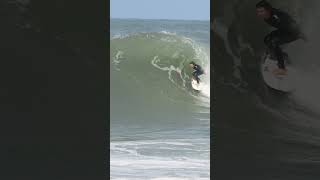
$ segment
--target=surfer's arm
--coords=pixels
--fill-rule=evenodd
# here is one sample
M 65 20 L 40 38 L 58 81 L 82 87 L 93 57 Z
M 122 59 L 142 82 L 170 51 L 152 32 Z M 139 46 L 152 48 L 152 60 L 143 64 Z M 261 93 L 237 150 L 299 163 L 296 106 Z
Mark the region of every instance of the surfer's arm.
M 199 65 L 197 71 L 202 74 L 206 74 L 205 70 L 201 67 Z

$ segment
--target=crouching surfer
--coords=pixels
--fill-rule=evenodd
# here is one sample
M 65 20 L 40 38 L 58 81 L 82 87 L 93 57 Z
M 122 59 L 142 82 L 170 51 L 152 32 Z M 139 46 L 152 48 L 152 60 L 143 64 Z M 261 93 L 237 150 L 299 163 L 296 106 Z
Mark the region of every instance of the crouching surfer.
M 295 20 L 288 14 L 278 9 L 273 8 L 269 2 L 263 0 L 256 4 L 256 10 L 257 16 L 262 18 L 268 24 L 277 29 L 270 33 L 264 38 L 264 42 L 268 48 L 269 53 L 278 61 L 278 68 L 273 73 L 280 75 L 285 75 L 287 72 L 284 60 L 287 55 L 288 54 L 284 53 L 280 47 L 280 45 L 287 44 L 297 40 L 301 38 L 301 39 L 306 40 L 305 36 L 304 36 Z
M 201 66 L 197 64 L 192 61 L 192 62 L 189 63 L 189 65 L 193 70 L 192 75 L 194 80 L 196 80 L 198 84 L 200 83 L 200 79 L 199 76 L 205 73 Z

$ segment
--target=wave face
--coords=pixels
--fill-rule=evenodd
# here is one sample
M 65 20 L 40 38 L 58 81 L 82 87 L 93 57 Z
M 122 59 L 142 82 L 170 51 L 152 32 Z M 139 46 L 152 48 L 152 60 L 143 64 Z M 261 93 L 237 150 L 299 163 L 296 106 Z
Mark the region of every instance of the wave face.
M 220 132 L 217 136 L 216 144 L 215 176 L 219 178 L 231 179 L 235 177 L 243 177 L 247 179 L 302 179 L 318 179 L 318 174 L 320 155 L 316 153 L 319 149 L 320 128 L 319 87 L 316 78 L 319 74 L 320 63 L 318 59 L 319 36 L 317 32 L 320 28 L 318 18 L 320 5 L 318 1 L 310 1 L 306 2 L 293 0 L 270 1 L 275 7 L 286 11 L 295 17 L 308 37 L 309 42 L 297 41 L 285 47 L 292 62 L 292 66 L 299 72 L 296 78 L 296 90 L 288 95 L 267 88 L 262 79 L 259 70 L 261 57 L 265 49 L 262 38 L 272 29 L 255 16 L 255 1 L 251 0 L 244 1 L 236 0 L 218 1 L 214 7 L 215 18 L 213 27 L 214 43 L 213 56 L 214 76 L 215 106 L 215 126 Z M 224 173 L 225 169 L 235 172 L 232 174 Z M 224 145 L 228 142 L 233 145 Z M 228 103 L 231 101 L 236 103 Z
M 143 178 L 178 178 L 184 177 L 184 168 L 192 170 L 189 178 L 209 178 L 209 122 L 210 94 L 209 27 L 209 22 L 176 21 L 175 24 L 171 21 L 131 20 L 112 20 L 111 25 L 111 47 L 110 51 L 111 109 L 111 178 Z M 206 68 L 207 74 L 200 77 L 207 88 L 201 93 L 194 91 L 191 86 L 191 70 L 188 65 L 191 60 Z M 187 31 L 183 27 L 189 24 L 192 28 Z M 172 167 L 167 165 L 172 163 Z M 145 28 L 152 27 L 152 29 Z

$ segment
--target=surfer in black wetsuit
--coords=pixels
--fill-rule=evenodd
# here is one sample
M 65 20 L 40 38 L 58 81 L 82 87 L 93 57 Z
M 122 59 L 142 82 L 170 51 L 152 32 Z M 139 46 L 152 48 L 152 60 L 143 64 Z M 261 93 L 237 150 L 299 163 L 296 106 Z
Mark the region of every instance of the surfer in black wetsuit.
M 267 35 L 264 39 L 264 43 L 266 44 L 271 55 L 277 59 L 279 68 L 273 73 L 280 74 L 286 74 L 286 72 L 284 60 L 287 55 L 288 54 L 284 53 L 280 47 L 280 45 L 286 44 L 297 40 L 301 38 L 306 40 L 304 35 L 302 34 L 298 25 L 294 19 L 287 13 L 277 9 L 273 8 L 269 3 L 263 0 L 256 4 L 256 10 L 257 16 L 262 17 L 266 23 L 276 28 L 276 29 Z
M 200 79 L 201 78 L 197 77 L 201 75 L 205 73 L 204 72 L 201 66 L 197 64 L 192 61 L 192 62 L 189 63 L 190 67 L 193 68 L 194 71 L 192 72 L 193 78 L 194 79 L 196 80 L 199 85 L 200 80 Z

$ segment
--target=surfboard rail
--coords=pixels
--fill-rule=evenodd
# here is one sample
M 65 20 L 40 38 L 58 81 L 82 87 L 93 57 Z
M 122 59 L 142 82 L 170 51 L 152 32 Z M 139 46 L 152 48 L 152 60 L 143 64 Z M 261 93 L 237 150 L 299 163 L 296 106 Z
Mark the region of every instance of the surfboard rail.
M 266 54 L 263 56 L 263 60 L 261 64 L 261 70 L 263 79 L 266 84 L 273 89 L 285 92 L 289 92 L 294 90 L 293 76 L 294 70 L 294 69 L 291 65 L 287 64 L 286 63 L 287 74 L 285 75 L 278 75 L 274 73 L 274 70 L 278 69 L 277 61 L 273 59 L 271 59 L 270 55 Z

